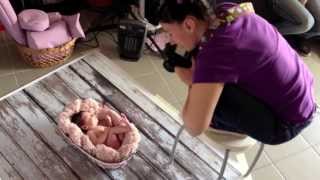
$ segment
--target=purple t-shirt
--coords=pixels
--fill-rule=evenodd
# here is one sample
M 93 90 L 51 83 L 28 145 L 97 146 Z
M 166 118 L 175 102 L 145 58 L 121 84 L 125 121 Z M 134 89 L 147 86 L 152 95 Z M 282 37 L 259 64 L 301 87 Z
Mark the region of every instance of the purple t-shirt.
M 307 120 L 311 115 L 315 108 L 315 100 L 313 94 L 313 76 L 296 52 L 291 48 L 283 37 L 279 34 L 277 30 L 264 19 L 253 13 L 239 17 L 229 25 L 224 25 L 210 32 L 208 40 L 200 44 L 199 52 L 196 59 L 196 64 L 193 79 L 193 83 L 211 83 L 215 82 L 234 83 L 252 95 L 269 105 L 279 118 L 288 122 L 298 123 Z

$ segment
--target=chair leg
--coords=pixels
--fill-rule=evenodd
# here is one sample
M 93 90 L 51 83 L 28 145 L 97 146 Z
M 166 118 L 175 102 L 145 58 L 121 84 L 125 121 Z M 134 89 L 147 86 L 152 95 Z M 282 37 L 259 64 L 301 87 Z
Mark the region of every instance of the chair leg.
M 247 177 L 251 172 L 259 159 L 262 153 L 264 148 L 264 144 L 262 143 L 260 143 L 260 146 L 256 155 L 248 170 L 247 171 L 243 176 L 243 177 Z
M 225 171 L 227 164 L 227 163 L 229 156 L 230 150 L 228 149 L 226 149 L 225 152 L 223 163 L 222 163 L 218 178 L 217 180 L 223 180 L 224 171 Z
M 170 165 L 174 162 L 175 154 L 176 147 L 179 141 L 181 133 L 182 133 L 185 128 L 184 125 L 182 125 L 177 134 L 175 138 L 174 144 L 172 149 L 170 153 L 170 158 L 168 164 L 169 165 Z

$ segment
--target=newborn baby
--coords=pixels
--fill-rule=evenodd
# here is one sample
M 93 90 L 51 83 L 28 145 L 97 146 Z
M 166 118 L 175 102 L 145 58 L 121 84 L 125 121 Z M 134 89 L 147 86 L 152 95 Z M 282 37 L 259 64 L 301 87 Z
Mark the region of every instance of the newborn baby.
M 83 111 L 78 112 L 80 113 L 75 114 L 71 117 L 71 121 L 79 126 L 83 132 L 83 133 L 87 134 L 89 138 L 95 146 L 99 144 L 104 144 L 115 149 L 119 149 L 123 140 L 125 133 L 130 131 L 130 127 L 129 122 L 126 117 L 122 114 L 121 116 L 114 111 L 108 108 L 109 107 L 104 107 L 99 111 L 97 115 L 89 112 Z
M 141 139 L 138 129 L 131 123 L 128 120 L 124 114 L 119 114 L 107 106 L 100 103 L 92 99 L 88 98 L 89 99 L 77 99 L 71 103 L 67 104 L 63 111 L 59 115 L 58 127 L 68 138 L 71 142 L 84 150 L 96 159 L 109 163 L 117 163 L 127 159 L 128 158 L 137 151 L 138 146 Z

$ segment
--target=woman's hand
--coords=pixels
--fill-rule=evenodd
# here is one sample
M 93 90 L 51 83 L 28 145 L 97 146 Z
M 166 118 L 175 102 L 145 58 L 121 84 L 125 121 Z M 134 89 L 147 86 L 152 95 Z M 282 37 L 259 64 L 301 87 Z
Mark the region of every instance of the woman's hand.
M 195 62 L 193 58 L 192 61 L 192 67 L 190 68 L 184 68 L 176 66 L 175 69 L 175 71 L 179 78 L 188 86 L 190 86 L 192 83 L 193 73 L 195 65 Z
M 193 73 L 191 69 L 189 68 L 187 68 L 175 67 L 175 71 L 179 78 L 188 86 L 190 86 L 192 83 L 192 79 Z

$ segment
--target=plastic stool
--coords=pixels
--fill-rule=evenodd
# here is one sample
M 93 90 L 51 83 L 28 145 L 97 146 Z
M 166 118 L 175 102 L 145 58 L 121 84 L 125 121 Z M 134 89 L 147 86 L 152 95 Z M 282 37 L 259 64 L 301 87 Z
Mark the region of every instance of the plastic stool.
M 247 150 L 253 146 L 258 142 L 248 136 L 240 134 L 224 131 L 218 130 L 211 128 L 209 128 L 205 133 L 206 136 L 211 140 L 224 148 L 225 150 L 223 162 L 220 170 L 218 180 L 222 179 L 228 160 L 230 152 L 243 152 Z M 243 177 L 247 177 L 251 172 L 259 159 L 262 153 L 264 148 L 264 144 L 260 142 L 260 146 L 256 155 L 253 161 L 246 172 L 243 176 Z
M 205 132 L 205 133 L 209 139 L 221 146 L 225 149 L 225 152 L 222 165 L 221 166 L 219 174 L 218 179 L 219 180 L 223 179 L 223 177 L 227 164 L 229 157 L 229 155 L 231 151 L 236 152 L 243 152 L 255 145 L 257 141 L 245 135 L 230 132 L 218 130 L 210 128 Z M 244 178 L 248 176 L 251 172 L 259 159 L 262 153 L 264 148 L 264 144 L 260 142 L 260 146 L 256 155 L 253 161 L 246 172 L 243 176 Z M 170 155 L 170 159 L 168 163 L 168 165 L 172 164 L 174 161 L 174 156 L 176 147 L 179 141 L 179 138 L 185 127 L 181 126 L 175 138 L 175 141 L 172 149 Z

